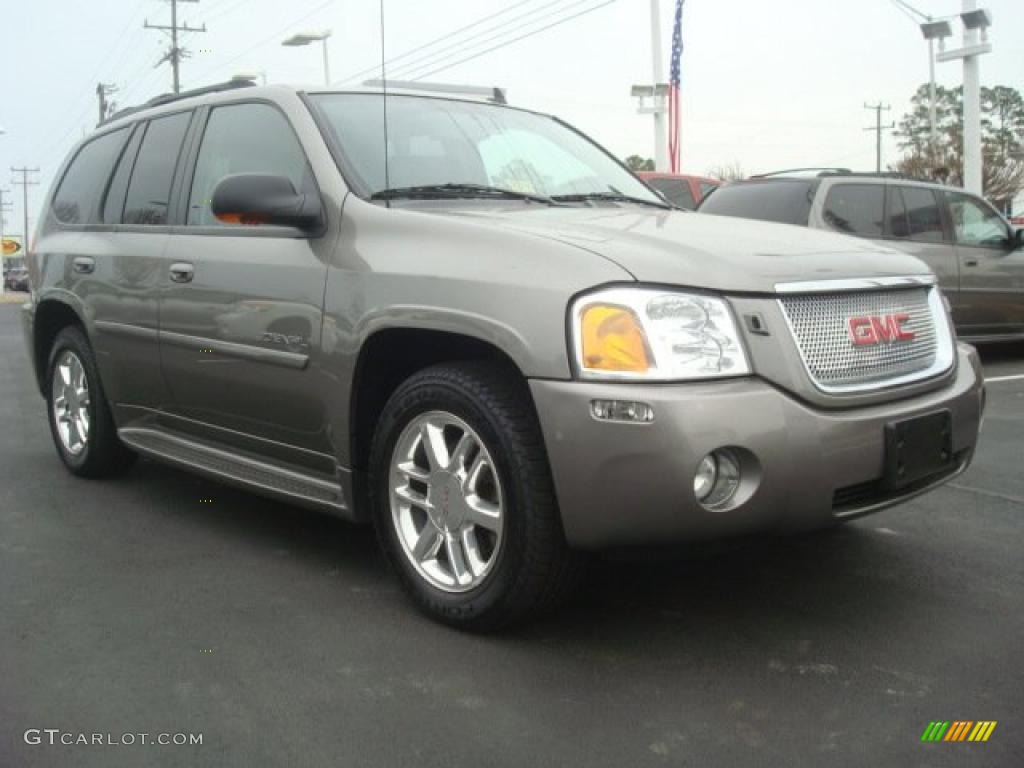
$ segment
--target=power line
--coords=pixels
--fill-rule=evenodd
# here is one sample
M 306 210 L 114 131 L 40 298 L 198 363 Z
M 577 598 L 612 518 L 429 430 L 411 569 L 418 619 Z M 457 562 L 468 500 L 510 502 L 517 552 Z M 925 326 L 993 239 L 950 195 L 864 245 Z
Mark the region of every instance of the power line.
M 564 0 L 556 0 L 556 2 L 508 20 L 504 23 L 486 30 L 470 39 L 461 41 L 396 67 L 400 72 L 392 72 L 395 78 L 407 78 L 409 73 L 425 67 L 431 67 L 464 53 L 472 49 L 489 43 L 579 6 L 593 0 L 577 0 L 547 13 L 536 16 L 537 12 L 560 4 Z M 509 27 L 508 25 L 527 17 L 532 17 L 520 24 Z M 487 37 L 482 36 L 495 31 L 497 33 Z M 453 52 L 443 56 L 438 55 L 449 51 Z
M 178 45 L 178 35 L 182 32 L 206 32 L 205 24 L 201 27 L 191 27 L 186 23 L 179 25 L 177 21 L 177 4 L 181 2 L 198 3 L 200 0 L 167 0 L 171 6 L 171 25 L 151 25 L 146 19 L 143 25 L 145 29 L 153 29 L 169 33 L 171 40 L 171 46 L 157 64 L 158 66 L 166 61 L 171 64 L 173 76 L 173 91 L 176 95 L 180 91 L 179 66 L 182 58 L 188 56 L 187 50 Z
M 390 66 L 403 59 L 418 52 L 450 39 L 464 32 L 529 4 L 537 0 L 526 0 L 522 2 L 514 3 L 494 13 L 488 15 L 433 40 L 410 49 L 382 63 L 386 66 Z M 372 74 L 378 71 L 381 65 L 376 63 L 375 65 L 354 73 L 343 78 L 340 82 L 347 83 L 357 80 L 368 74 Z M 533 13 L 541 9 L 534 9 L 528 13 Z M 564 0 L 555 0 L 554 5 Z
M 506 47 L 515 43 L 593 12 L 613 3 L 618 0 L 606 0 L 598 5 L 561 19 L 545 26 L 504 42 L 480 52 L 433 70 L 412 76 L 411 80 L 419 80 L 452 68 L 485 55 L 499 49 Z

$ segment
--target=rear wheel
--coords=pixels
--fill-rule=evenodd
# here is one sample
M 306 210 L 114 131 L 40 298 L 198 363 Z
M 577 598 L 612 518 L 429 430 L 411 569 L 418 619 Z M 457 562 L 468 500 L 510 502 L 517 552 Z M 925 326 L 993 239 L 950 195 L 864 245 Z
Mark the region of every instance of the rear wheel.
M 65 466 L 74 474 L 85 477 L 99 477 L 117 474 L 130 467 L 136 457 L 118 439 L 115 425 L 100 382 L 94 354 L 88 341 L 80 329 L 74 326 L 65 328 L 58 333 L 50 353 L 47 374 L 47 402 L 50 427 L 56 449 Z
M 419 372 L 399 387 L 386 405 L 376 431 L 371 458 L 374 516 L 381 544 L 414 602 L 430 616 L 462 628 L 486 630 L 520 621 L 555 607 L 569 595 L 583 568 L 580 555 L 569 550 L 565 542 L 543 443 L 525 384 L 518 375 L 492 364 L 463 363 L 438 366 Z

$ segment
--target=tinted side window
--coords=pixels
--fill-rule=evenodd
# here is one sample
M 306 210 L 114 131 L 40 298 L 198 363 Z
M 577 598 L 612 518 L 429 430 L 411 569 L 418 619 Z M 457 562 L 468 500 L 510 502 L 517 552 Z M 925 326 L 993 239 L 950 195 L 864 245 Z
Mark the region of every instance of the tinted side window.
M 159 225 L 167 223 L 171 187 L 175 168 L 183 140 L 192 114 L 187 112 L 151 120 L 148 124 L 129 184 L 123 220 L 127 224 L 142 224 Z
M 1002 247 L 1011 233 L 1002 218 L 993 208 L 977 198 L 961 193 L 947 193 L 952 218 L 957 242 L 965 245 Z
M 67 224 L 82 224 L 95 222 L 100 198 L 106 186 L 114 163 L 127 137 L 128 129 L 124 128 L 100 136 L 84 145 L 73 160 L 63 178 L 53 200 L 53 210 L 58 220 Z
M 101 220 L 103 223 L 114 224 L 120 223 L 123 210 L 130 175 L 144 131 L 140 126 L 135 132 L 122 153 L 109 186 L 104 202 Z
M 223 224 L 212 215 L 211 200 L 215 187 L 227 175 L 242 173 L 263 173 L 288 177 L 297 191 L 314 189 L 311 172 L 301 147 L 285 117 L 275 108 L 266 104 L 241 104 L 213 108 L 206 126 L 195 169 L 190 195 L 187 223 L 191 225 L 215 225 Z
M 698 208 L 699 212 L 807 226 L 815 187 L 813 181 L 782 179 L 769 181 L 742 182 L 720 186 L 708 193 Z
M 881 238 L 883 234 L 884 185 L 864 184 L 836 184 L 829 190 L 825 205 L 824 218 L 828 224 L 839 231 L 860 236 Z
M 906 210 L 909 239 L 928 242 L 942 242 L 944 238 L 939 202 L 933 190 L 916 187 L 904 187 L 900 189 Z
M 684 180 L 676 179 L 655 178 L 648 180 L 648 184 L 656 189 L 660 192 L 672 203 L 680 207 L 692 210 L 696 207 L 696 202 L 693 197 L 689 184 Z

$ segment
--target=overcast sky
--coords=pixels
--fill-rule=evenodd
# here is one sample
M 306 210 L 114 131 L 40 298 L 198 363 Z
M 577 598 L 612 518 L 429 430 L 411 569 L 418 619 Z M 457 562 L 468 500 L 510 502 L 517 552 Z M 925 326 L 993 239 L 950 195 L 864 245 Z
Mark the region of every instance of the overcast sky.
M 749 173 L 796 166 L 839 165 L 871 170 L 874 164 L 874 134 L 862 130 L 874 120 L 863 102 L 891 103 L 890 118 L 898 120 L 916 86 L 927 79 L 927 49 L 916 26 L 888 0 L 687 0 L 684 15 L 682 166 L 685 172 L 703 173 L 715 165 L 737 162 Z M 589 8 L 597 9 L 519 42 L 429 76 L 428 80 L 504 86 L 513 103 L 561 115 L 619 155 L 653 155 L 651 118 L 637 115 L 629 86 L 651 80 L 649 0 L 385 0 L 385 56 L 392 59 L 492 14 L 507 13 L 394 62 L 391 77 L 422 74 Z M 10 185 L 9 166 L 40 166 L 40 187 L 31 187 L 29 210 L 33 219 L 46 187 L 70 146 L 96 123 L 96 82 L 114 82 L 121 90 L 113 97 L 124 107 L 171 89 L 169 66 L 154 67 L 168 44 L 160 32 L 142 29 L 143 22 L 169 24 L 169 4 L 163 0 L 4 0 L 0 21 L 0 155 L 0 188 L 10 189 L 15 203 L 4 230 L 15 234 L 22 230 L 20 188 Z M 204 0 L 179 4 L 179 20 L 209 31 L 184 38 L 193 55 L 182 67 L 182 88 L 210 84 L 241 70 L 264 70 L 270 82 L 321 83 L 322 67 L 319 47 L 285 48 L 279 42 L 298 30 L 333 28 L 329 49 L 332 79 L 343 83 L 379 63 L 381 51 L 378 0 Z M 1024 1 L 981 0 L 994 13 L 993 52 L 981 59 L 982 84 L 1024 88 Z M 915 0 L 916 7 L 935 16 L 957 12 L 961 0 Z M 952 86 L 961 82 L 959 63 L 937 64 L 937 81 Z M 661 0 L 664 50 L 668 57 L 674 0 Z M 886 135 L 884 158 L 892 162 L 898 155 L 893 139 Z

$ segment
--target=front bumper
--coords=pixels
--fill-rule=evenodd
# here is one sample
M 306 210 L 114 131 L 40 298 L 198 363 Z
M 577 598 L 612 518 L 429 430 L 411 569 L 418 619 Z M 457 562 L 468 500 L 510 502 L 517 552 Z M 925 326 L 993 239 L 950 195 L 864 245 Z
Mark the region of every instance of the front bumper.
M 571 546 L 591 550 L 726 536 L 759 531 L 808 529 L 885 508 L 937 486 L 966 468 L 975 450 L 984 402 L 983 376 L 975 349 L 961 343 L 955 380 L 936 391 L 872 407 L 831 411 L 812 408 L 762 380 L 750 378 L 688 384 L 648 385 L 531 380 L 530 385 L 546 442 L 566 536 Z M 957 462 L 952 470 L 889 495 L 882 488 L 886 424 L 945 409 L 952 414 L 952 449 Z M 695 499 L 693 476 L 704 455 L 720 447 L 737 447 L 756 460 L 744 468 L 749 485 L 738 496 L 741 502 L 724 511 L 709 511 Z M 599 421 L 590 414 L 592 399 L 614 399 L 646 402 L 654 409 L 654 421 L 648 424 Z

